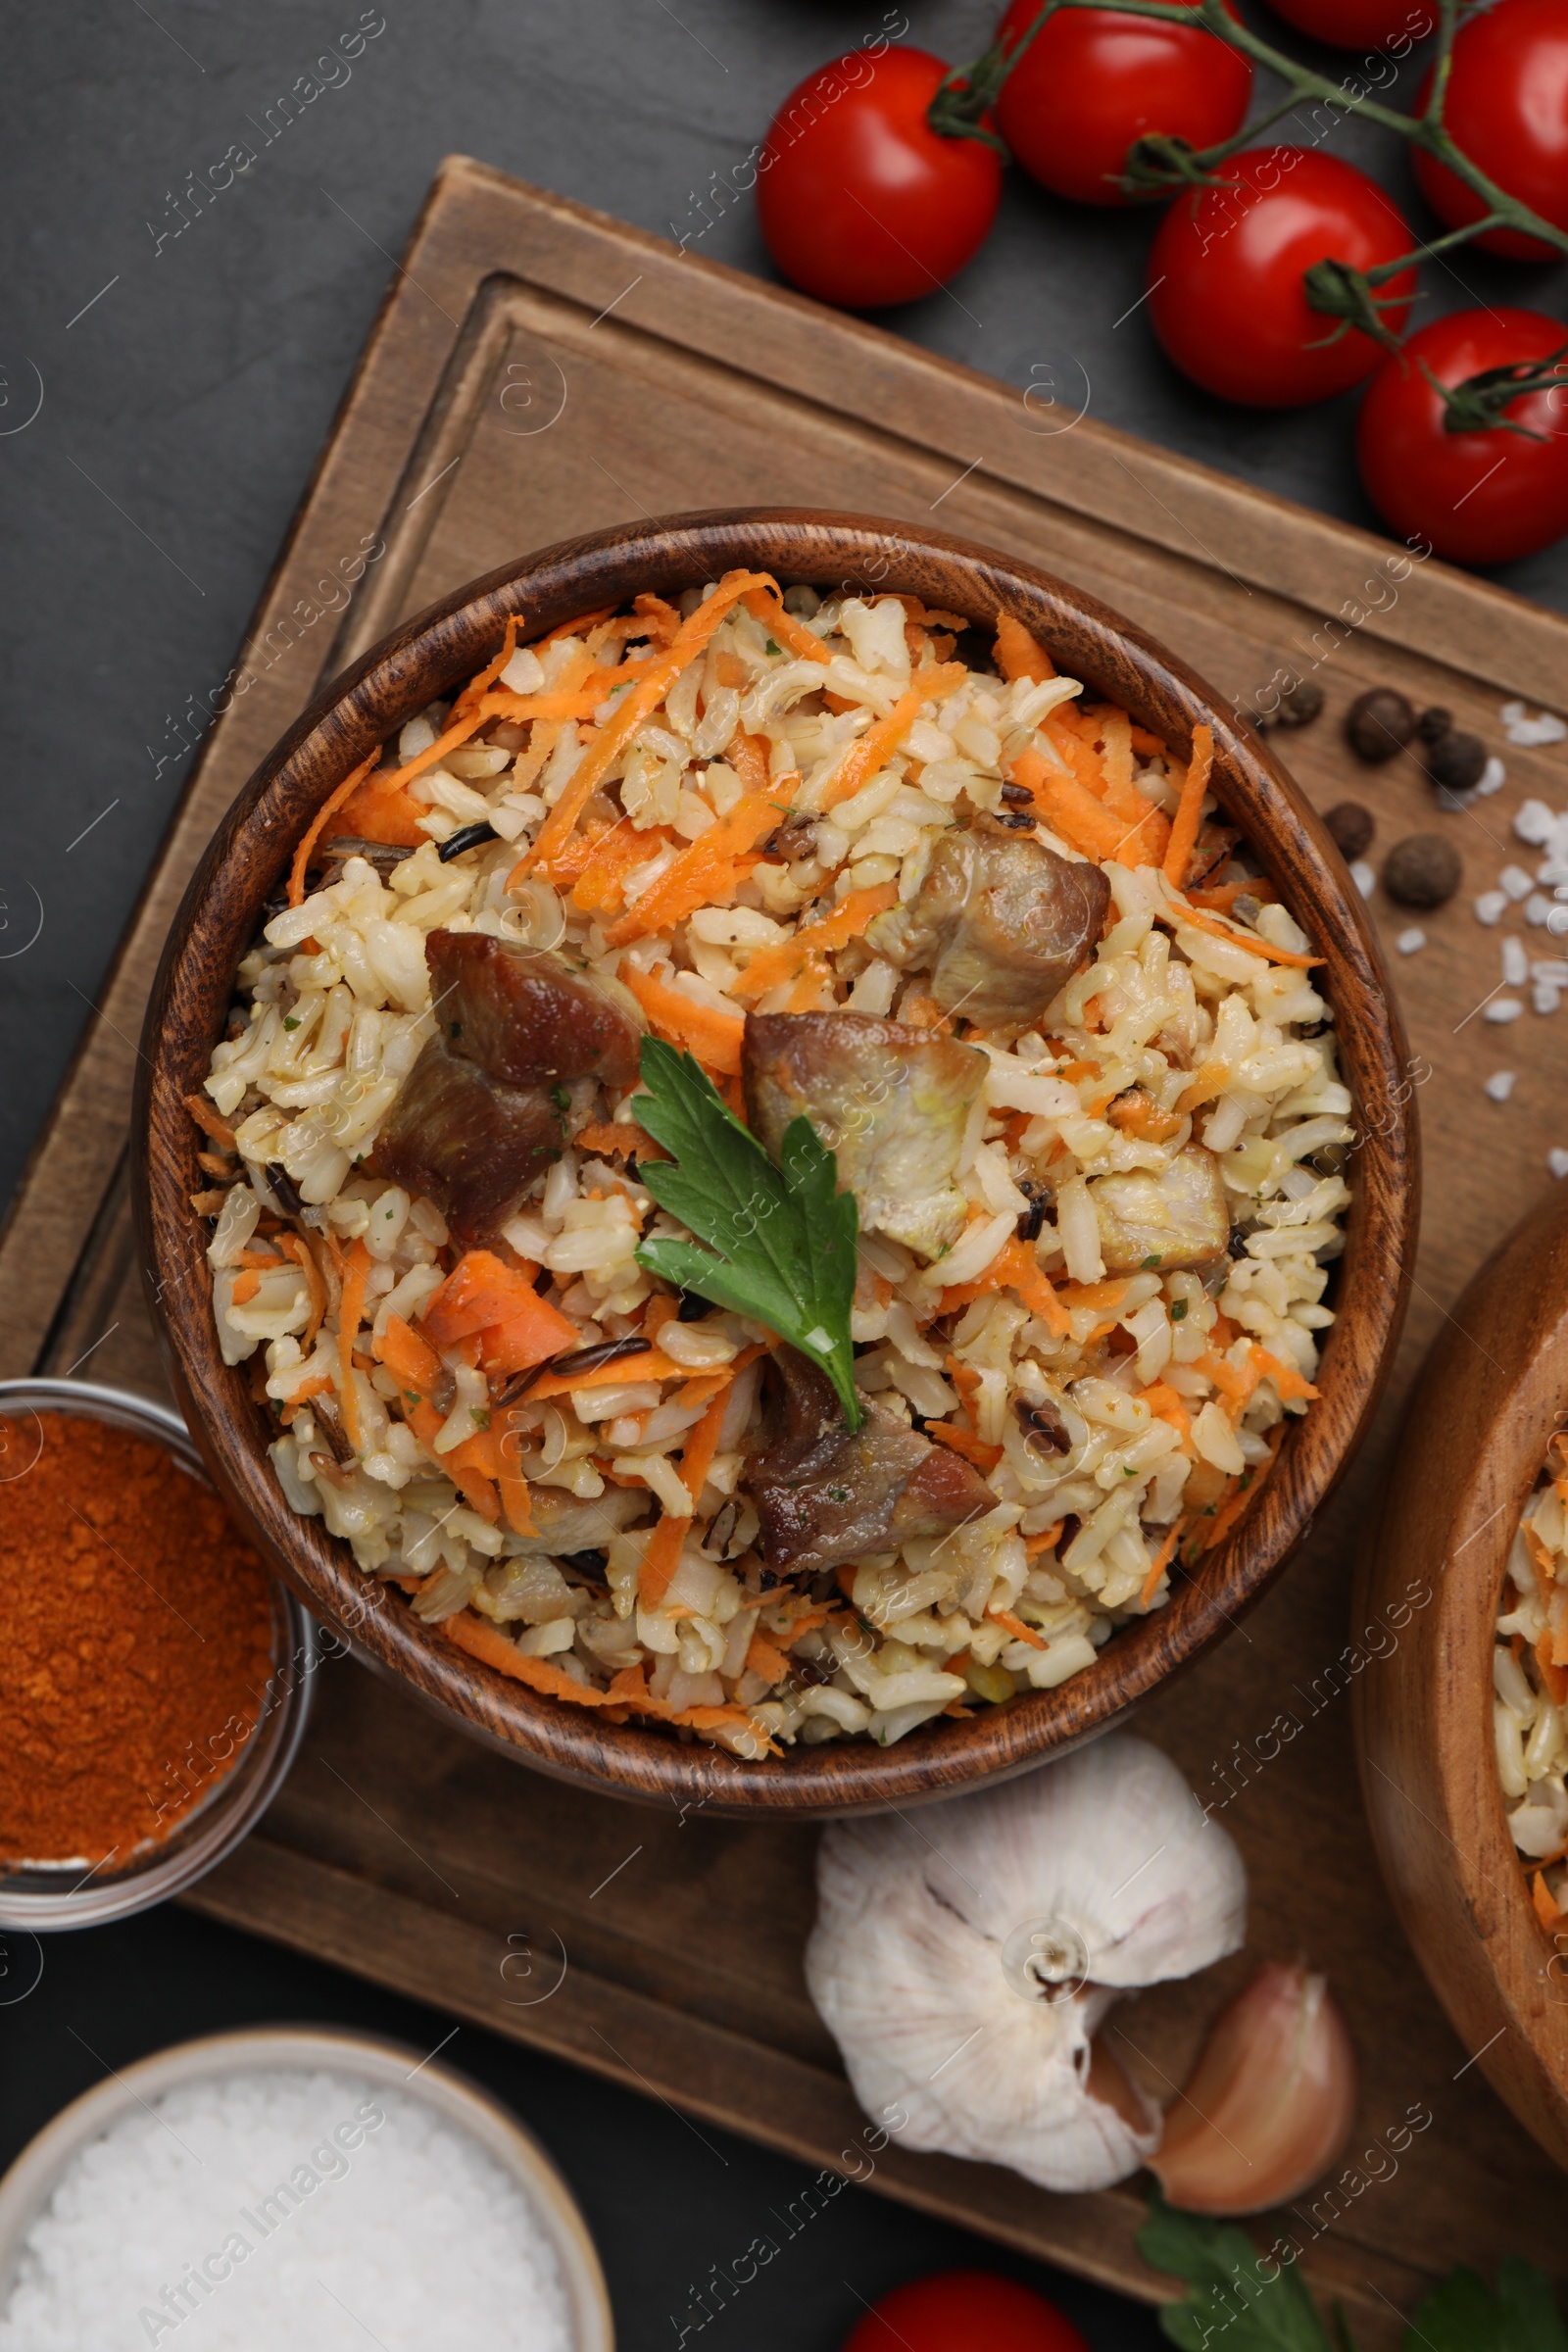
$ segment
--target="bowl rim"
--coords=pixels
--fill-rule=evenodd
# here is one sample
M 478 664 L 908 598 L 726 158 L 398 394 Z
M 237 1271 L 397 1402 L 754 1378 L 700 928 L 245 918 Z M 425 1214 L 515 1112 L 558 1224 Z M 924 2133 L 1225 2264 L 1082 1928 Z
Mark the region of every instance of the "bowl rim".
M 1523 1858 L 1513 1844 L 1496 1758 L 1492 1710 L 1494 1629 L 1516 1528 L 1543 1470 L 1548 1440 L 1568 1422 L 1568 1185 L 1546 1192 L 1479 1270 L 1448 1313 L 1408 1401 L 1376 1544 L 1365 1553 L 1357 1583 L 1357 1622 L 1370 1630 L 1418 1580 L 1430 1589 L 1419 1626 L 1355 1686 L 1356 1730 L 1363 1798 L 1384 1878 L 1417 1959 L 1460 2038 L 1515 2116 L 1561 2166 L 1568 2163 L 1568 1956 L 1536 1914 Z
M 25 2235 L 75 2155 L 133 2107 L 145 2105 L 163 2092 L 209 2077 L 299 2067 L 357 2074 L 379 2088 L 403 2088 L 416 2073 L 424 2087 L 416 2094 L 482 2146 L 527 2197 L 556 2252 L 574 2324 L 573 2352 L 614 2352 L 614 2328 L 608 2288 L 594 2241 L 579 2205 L 554 2157 L 499 2097 L 461 2072 L 395 2039 L 343 2028 L 276 2026 L 234 2029 L 173 2044 L 127 2064 L 75 2097 L 39 2130 L 0 2179 L 0 2316 L 4 2315 Z
M 811 510 L 753 509 L 662 517 L 564 542 L 502 566 L 416 614 L 322 692 L 235 798 L 175 914 L 148 1008 L 133 1109 L 135 1202 L 143 1267 L 173 1386 L 218 1483 L 278 1567 L 328 1620 L 352 1632 L 357 1650 L 512 1754 L 564 1779 L 658 1803 L 695 1801 L 724 1813 L 824 1814 L 906 1804 L 1027 1769 L 1108 1727 L 1172 1672 L 1194 1661 L 1255 1600 L 1304 1535 L 1364 1433 L 1390 1368 L 1407 1301 L 1419 1212 L 1418 1148 L 1402 1024 L 1361 899 L 1313 809 L 1225 701 L 1141 628 L 1029 563 L 917 526 Z M 1070 672 L 1180 746 L 1204 721 L 1214 728 L 1214 791 L 1323 951 L 1348 1082 L 1363 1113 L 1337 1321 L 1328 1336 L 1313 1412 L 1295 1422 L 1258 1498 L 1167 1609 L 1121 1628 L 1078 1677 L 963 1721 L 921 1727 L 891 1749 L 839 1740 L 755 1765 L 633 1723 L 613 1726 L 480 1667 L 375 1586 L 372 1606 L 346 1550 L 282 1500 L 238 1373 L 221 1366 L 209 1308 L 207 1265 L 187 1196 L 197 1187 L 194 1131 L 181 1098 L 204 1078 L 237 965 L 295 841 L 329 790 L 406 717 L 473 673 L 497 649 L 506 619 L 519 614 L 527 637 L 644 588 L 672 593 L 740 564 L 798 580 L 909 591 L 989 623 L 1003 608 L 1016 614 Z
M 74 1887 L 60 1891 L 26 1885 L 43 1871 L 9 1873 L 0 1867 L 0 1931 L 52 1933 L 98 1926 L 150 1909 L 202 1878 L 237 1847 L 259 1822 L 287 1777 L 304 1735 L 314 1694 L 314 1678 L 322 1654 L 318 1628 L 287 1579 L 270 1575 L 276 1621 L 289 1654 L 277 1673 L 278 1698 L 264 1711 L 250 1754 L 222 1775 L 170 1836 L 114 1877 L 100 1880 L 89 1870 Z M 205 1487 L 215 1483 L 185 1422 L 171 1406 L 114 1386 L 63 1378 L 22 1378 L 0 1381 L 0 1416 L 11 1410 L 78 1414 L 163 1445 Z

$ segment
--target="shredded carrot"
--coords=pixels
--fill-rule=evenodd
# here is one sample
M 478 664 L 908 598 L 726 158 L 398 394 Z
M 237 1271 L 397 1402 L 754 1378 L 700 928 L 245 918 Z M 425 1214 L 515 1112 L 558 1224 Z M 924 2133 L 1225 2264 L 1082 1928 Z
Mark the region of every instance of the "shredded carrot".
M 702 1418 L 688 1434 L 680 1460 L 680 1475 L 691 1496 L 694 1512 L 699 1502 L 717 1449 L 719 1434 L 729 1402 L 728 1392 L 730 1383 L 726 1382 L 725 1387 L 712 1397 Z
M 788 1655 L 760 1632 L 754 1632 L 745 1662 L 746 1670 L 755 1673 L 766 1684 L 773 1686 L 782 1681 L 791 1670 Z
M 1251 1350 L 1252 1360 L 1262 1376 L 1271 1379 L 1282 1401 L 1316 1400 L 1320 1392 L 1293 1367 L 1288 1366 L 1255 1342 Z
M 1053 1283 L 1039 1265 L 1032 1249 L 1015 1236 L 1007 1242 L 974 1282 L 943 1290 L 940 1312 L 946 1314 L 972 1303 L 976 1298 L 1001 1288 L 1012 1288 L 1026 1306 L 1058 1338 L 1067 1336 L 1071 1328 L 1066 1310 Z
M 758 950 L 736 983 L 735 994 L 746 999 L 756 999 L 794 976 L 807 956 L 831 954 L 862 936 L 868 922 L 897 904 L 897 886 L 891 882 L 851 892 L 823 921 L 807 925 L 782 942 Z
M 699 908 L 730 903 L 739 882 L 759 859 L 751 855 L 757 844 L 777 827 L 787 810 L 788 800 L 765 793 L 745 797 L 679 854 L 675 860 L 606 934 L 610 946 L 621 947 L 650 934 L 669 929 Z
M 999 1446 L 988 1444 L 961 1427 L 944 1422 L 927 1422 L 925 1434 L 943 1444 L 976 1465 L 982 1472 L 989 1473 L 1003 1459 L 1003 1448 Z
M 891 711 L 852 745 L 822 790 L 819 803 L 825 810 L 848 799 L 884 766 L 917 717 L 924 703 L 956 687 L 968 673 L 959 664 L 938 666 L 917 673 Z
M 633 1121 L 621 1120 L 615 1122 L 592 1121 L 579 1130 L 574 1140 L 579 1150 L 600 1154 L 652 1159 L 667 1156 L 663 1150 Z
M 529 1387 L 527 1397 L 533 1403 L 579 1390 L 660 1382 L 681 1376 L 681 1368 L 670 1360 L 656 1347 L 648 1351 L 625 1356 L 581 1373 L 547 1373 Z
M 438 1354 L 401 1316 L 390 1315 L 381 1337 L 372 1343 L 372 1350 L 406 1389 L 425 1397 L 431 1396 L 439 1386 L 444 1368 Z
M 297 847 L 290 869 L 288 896 L 290 906 L 297 906 L 303 903 L 305 877 L 311 854 L 327 820 L 349 798 L 373 768 L 381 756 L 378 746 L 324 801 Z
M 192 1093 L 183 1098 L 184 1105 L 198 1127 L 212 1139 L 232 1153 L 236 1149 L 235 1132 L 230 1122 L 224 1119 L 207 1097 Z
M 1178 1099 L 1176 1108 L 1181 1115 L 1187 1116 L 1224 1092 L 1232 1084 L 1232 1073 L 1227 1063 L 1206 1062 L 1197 1070 Z
M 352 794 L 339 810 L 343 832 L 352 837 L 399 847 L 419 848 L 429 839 L 419 821 L 430 812 L 402 789 L 372 773 Z
M 1044 1649 L 1049 1646 L 1046 1640 L 1036 1629 L 1029 1626 L 1011 1611 L 1001 1607 L 992 1607 L 987 1612 L 988 1617 L 1004 1627 L 1013 1637 L 1038 1649 Z
M 767 576 L 739 570 L 730 573 L 681 626 L 665 650 L 653 661 L 599 732 L 514 874 L 553 858 L 571 836 L 584 808 L 618 756 L 644 724 L 692 660 L 706 647 L 729 610 L 750 588 L 773 585 Z
M 751 736 L 738 725 L 725 750 L 725 760 L 740 780 L 748 797 L 768 791 L 770 783 L 768 749 L 766 739 Z
M 1076 777 L 1051 766 L 1040 753 L 1030 747 L 1021 752 L 1012 763 L 1011 778 L 1031 794 L 1040 817 L 1074 848 L 1093 861 L 1122 860 L 1134 847 L 1137 830 L 1115 815 Z
M 627 817 L 587 837 L 586 855 L 580 847 L 586 837 L 576 835 L 565 851 L 540 877 L 559 887 L 569 879 L 572 883 L 572 906 L 580 911 L 598 914 L 617 912 L 623 904 L 627 879 L 636 868 L 652 859 L 675 839 L 669 827 L 659 826 L 641 832 L 633 829 Z
M 1175 1551 L 1181 1531 L 1181 1524 L 1179 1520 L 1170 1530 L 1152 1563 L 1140 1594 L 1140 1607 L 1147 1612 L 1151 1605 L 1162 1577 Z
M 691 1516 L 677 1518 L 666 1514 L 660 1521 L 648 1543 L 639 1571 L 638 1582 L 638 1605 L 651 1610 L 660 1606 L 678 1566 L 682 1545 L 692 1524 Z
M 1065 1522 L 1058 1520 L 1044 1530 L 1024 1539 L 1025 1554 L 1031 1561 L 1054 1550 L 1059 1542 Z
M 578 1682 L 551 1659 L 526 1656 L 500 1629 L 466 1609 L 443 1621 L 439 1630 L 460 1648 L 481 1663 L 543 1693 L 589 1707 L 613 1705 L 612 1690 L 608 1691 Z
M 1263 939 L 1231 926 L 1207 914 L 1188 901 L 1179 909 L 1156 905 L 1155 919 L 1176 923 L 1184 923 L 1281 965 L 1309 969 L 1323 962 L 1323 957 L 1280 949 Z
M 1162 868 L 1174 888 L 1181 890 L 1200 829 L 1201 806 L 1209 781 L 1213 756 L 1213 737 L 1211 728 L 1202 723 L 1193 730 L 1191 757 L 1181 788 L 1178 808 L 1171 827 L 1168 847 Z
M 1535 1647 L 1537 1662 L 1553 1704 L 1560 1708 L 1568 1699 L 1568 1669 L 1554 1661 L 1552 1638 L 1549 1629 L 1543 1632 Z
M 1532 1886 L 1532 1901 L 1537 1917 L 1548 1932 L 1554 1932 L 1563 1914 L 1546 1885 L 1544 1872 L 1539 1869 L 1534 1875 Z
M 742 600 L 752 615 L 764 625 L 782 647 L 797 658 L 826 664 L 831 661 L 831 655 L 816 634 L 784 608 L 775 591 L 759 587 L 747 591 Z
M 1012 614 L 999 610 L 996 627 L 996 659 L 1003 677 L 1010 682 L 1022 676 L 1038 682 L 1054 677 L 1057 673 L 1050 658 L 1030 631 Z
M 1175 1430 L 1183 1449 L 1191 1458 L 1194 1454 L 1191 1422 L 1186 1400 L 1176 1390 L 1164 1382 L 1151 1385 L 1142 1392 L 1144 1401 L 1148 1404 L 1154 1417 L 1165 1422 Z
M 508 615 L 504 630 L 501 651 L 463 690 L 453 706 L 453 716 L 465 714 L 473 705 L 477 704 L 506 667 L 514 653 L 521 614 Z
M 232 1304 L 241 1305 L 248 1303 L 259 1293 L 261 1277 L 260 1273 L 252 1268 L 247 1268 L 237 1274 L 231 1293 Z
M 644 1009 L 654 1030 L 672 1044 L 689 1049 L 709 1068 L 730 1076 L 740 1072 L 745 1022 L 699 1002 L 656 975 L 622 965 L 620 976 Z
M 364 1316 L 367 1288 L 373 1261 L 363 1238 L 356 1241 L 349 1254 L 344 1275 L 339 1311 L 338 1351 L 339 1358 L 338 1391 L 344 1429 L 357 1454 L 363 1452 L 364 1445 L 358 1396 L 353 1372 L 353 1355 L 357 1347 Z
M 1068 1284 L 1057 1294 L 1061 1304 L 1068 1309 L 1088 1308 L 1102 1313 L 1116 1309 L 1122 1302 L 1128 1286 L 1125 1280 L 1111 1278 L 1095 1284 Z

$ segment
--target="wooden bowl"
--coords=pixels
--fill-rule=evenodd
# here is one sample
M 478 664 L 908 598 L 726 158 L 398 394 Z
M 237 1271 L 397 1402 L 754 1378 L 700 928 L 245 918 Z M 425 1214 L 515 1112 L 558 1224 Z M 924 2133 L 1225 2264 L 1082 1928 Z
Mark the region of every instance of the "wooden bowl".
M 1561 2166 L 1568 2167 L 1568 1961 L 1537 1918 L 1506 1820 L 1492 1733 L 1494 1631 L 1512 1539 L 1553 1434 L 1568 1421 L 1568 1185 L 1557 1185 L 1478 1274 L 1447 1318 L 1410 1400 L 1376 1547 L 1358 1583 L 1355 1619 L 1362 1658 L 1354 1697 L 1364 1797 L 1385 1877 L 1415 1953 L 1461 2040 L 1521 2123 Z
M 1019 1771 L 1104 1729 L 1220 1636 L 1281 1567 L 1349 1459 L 1375 1405 L 1402 1320 L 1418 1209 L 1416 1151 L 1402 1034 L 1359 898 L 1315 814 L 1228 707 L 1160 646 L 1090 598 L 1012 559 L 933 533 L 849 514 L 758 510 L 658 519 L 562 544 L 496 571 L 407 623 L 322 694 L 254 776 L 218 832 L 176 917 L 148 1009 L 134 1116 L 137 1205 L 144 1265 L 173 1382 L 217 1481 L 283 1575 L 367 1656 L 507 1750 L 560 1777 L 651 1799 L 681 1798 L 732 1812 L 772 1809 L 819 1814 L 906 1803 Z M 378 1585 L 369 1590 L 346 1547 L 289 1509 L 266 1456 L 268 1431 L 241 1371 L 223 1367 L 212 1322 L 204 1229 L 190 1209 L 199 1139 L 181 1099 L 200 1086 L 229 1006 L 233 975 L 303 830 L 330 789 L 412 714 L 464 682 L 497 650 L 507 615 L 524 614 L 528 636 L 647 588 L 669 596 L 741 565 L 770 570 L 783 582 L 848 583 L 913 594 L 991 628 L 1001 608 L 1017 615 L 1062 666 L 1184 751 L 1200 721 L 1215 730 L 1214 791 L 1318 946 L 1363 1139 L 1352 1159 L 1352 1205 L 1317 1404 L 1292 1424 L 1276 1467 L 1252 1508 L 1165 1609 L 1118 1633 L 1090 1667 L 1061 1686 L 968 1719 L 925 1725 L 886 1752 L 869 1743 L 831 1743 L 755 1765 L 635 1723 L 615 1727 L 478 1666 Z

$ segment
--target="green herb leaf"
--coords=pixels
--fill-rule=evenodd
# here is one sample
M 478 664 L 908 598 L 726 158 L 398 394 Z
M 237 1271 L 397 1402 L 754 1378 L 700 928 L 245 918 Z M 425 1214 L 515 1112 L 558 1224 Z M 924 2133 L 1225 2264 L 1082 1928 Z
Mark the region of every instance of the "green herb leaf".
M 1405 2352 L 1568 2352 L 1568 2338 L 1547 2275 L 1520 2258 L 1507 2256 L 1498 2265 L 1496 2293 L 1493 2293 L 1472 2270 L 1457 2267 L 1423 2304 L 1404 2337 Z
M 756 1138 L 734 1117 L 694 1057 L 647 1036 L 641 1050 L 641 1079 L 650 1092 L 635 1099 L 638 1123 L 673 1155 L 669 1161 L 641 1161 L 640 1179 L 657 1202 L 689 1229 L 706 1248 L 671 1238 L 651 1239 L 635 1251 L 640 1263 L 668 1282 L 773 1329 L 826 1373 L 842 1402 L 850 1430 L 858 1429 L 864 1415 L 854 1385 L 850 1315 L 857 1270 L 858 1216 L 854 1194 L 838 1191 L 836 1160 L 804 1117 L 790 1123 L 776 1167 Z
M 1249 2236 L 1237 2227 L 1182 2212 L 1168 2205 L 1156 2191 L 1137 2245 L 1152 2267 L 1186 2280 L 1191 2290 L 1186 2300 L 1163 2305 L 1159 2316 L 1162 2332 L 1184 2352 L 1200 2352 L 1223 2338 L 1224 2352 L 1332 2352 L 1331 2342 L 1297 2268 L 1260 2254 Z

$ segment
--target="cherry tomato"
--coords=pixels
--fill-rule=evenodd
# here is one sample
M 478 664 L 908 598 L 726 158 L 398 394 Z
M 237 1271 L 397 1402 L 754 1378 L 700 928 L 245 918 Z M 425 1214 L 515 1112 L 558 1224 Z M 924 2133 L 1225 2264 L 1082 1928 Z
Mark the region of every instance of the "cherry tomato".
M 1056 2308 L 1028 2288 L 1001 2277 L 976 2271 L 952 2271 L 909 2282 L 885 2295 L 858 2325 L 848 2339 L 843 2352 L 1091 2352 L 1084 2336 Z
M 810 74 L 786 98 L 774 119 L 759 165 L 758 201 L 762 233 L 783 275 L 809 295 L 850 309 L 874 308 L 917 299 L 934 291 L 972 259 L 990 230 L 1000 200 L 1002 162 L 997 149 L 974 137 L 942 135 L 929 128 L 925 113 L 949 70 L 937 57 L 915 48 L 892 46 L 875 59 L 858 51 Z
M 1561 0 L 1499 0 L 1499 4 L 1467 20 L 1454 41 L 1444 123 L 1460 150 L 1497 185 L 1555 226 L 1568 231 L 1568 9 Z M 1453 173 L 1418 148 L 1412 150 L 1417 180 L 1436 214 L 1451 227 L 1481 219 L 1488 207 Z M 1514 229 L 1497 229 L 1475 240 L 1486 249 L 1519 260 L 1559 259 L 1556 249 Z M 1415 112 L 1424 110 L 1432 81 L 1429 72 L 1418 95 Z
M 1390 198 L 1364 172 L 1320 151 L 1282 147 L 1243 151 L 1223 167 L 1238 188 L 1203 188 L 1178 198 L 1165 214 L 1152 244 L 1149 266 L 1151 317 L 1157 336 L 1174 363 L 1197 383 L 1233 401 L 1266 408 L 1325 399 L 1362 379 L 1380 364 L 1380 346 L 1356 328 L 1328 341 L 1339 321 L 1308 306 L 1301 273 L 1316 262 L 1334 257 L 1362 270 L 1398 258 L 1412 246 L 1412 235 Z M 1398 300 L 1381 315 L 1397 333 L 1416 286 L 1413 269 L 1379 290 Z
M 1502 411 L 1508 422 L 1526 427 L 1448 432 L 1444 404 L 1427 379 L 1422 363 L 1444 386 L 1456 386 L 1490 369 L 1551 359 L 1568 341 L 1563 322 L 1520 308 L 1454 313 L 1426 326 L 1387 361 L 1368 390 L 1358 424 L 1358 460 L 1368 494 L 1394 531 L 1411 541 L 1423 533 L 1439 556 L 1465 564 L 1497 564 L 1536 552 L 1568 531 L 1568 358 L 1563 359 L 1563 384 L 1513 400 Z
M 997 105 L 998 125 L 1017 162 L 1032 177 L 1061 196 L 1096 205 L 1120 206 L 1129 201 L 1115 184 L 1134 141 L 1146 132 L 1175 133 L 1199 149 L 1232 137 L 1246 118 L 1251 83 L 1250 62 L 1208 32 L 1098 9 L 1072 9 L 1049 18 L 1004 81 Z M 998 34 L 1010 53 L 1038 16 L 1043 0 L 1012 0 Z
M 1396 57 L 1407 55 L 1410 47 L 1436 30 L 1439 17 L 1432 0 L 1271 0 L 1276 13 L 1298 29 L 1331 46 L 1391 50 Z

